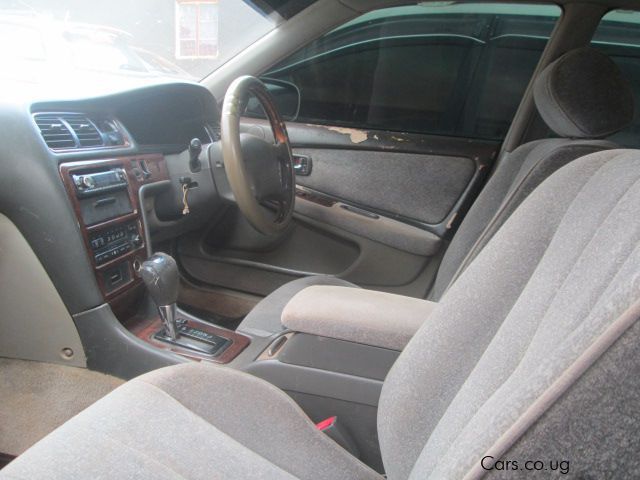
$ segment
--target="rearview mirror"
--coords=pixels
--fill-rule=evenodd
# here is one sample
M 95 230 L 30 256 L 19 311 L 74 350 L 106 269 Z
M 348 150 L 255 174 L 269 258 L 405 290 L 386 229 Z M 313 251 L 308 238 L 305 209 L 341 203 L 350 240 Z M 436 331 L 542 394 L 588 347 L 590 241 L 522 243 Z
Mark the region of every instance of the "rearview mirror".
M 298 87 L 292 83 L 286 81 L 268 78 L 259 79 L 264 83 L 268 91 L 273 97 L 279 113 L 285 121 L 296 121 L 300 106 L 300 93 Z M 244 114 L 249 117 L 267 119 L 261 105 L 255 96 L 251 96 L 248 101 Z

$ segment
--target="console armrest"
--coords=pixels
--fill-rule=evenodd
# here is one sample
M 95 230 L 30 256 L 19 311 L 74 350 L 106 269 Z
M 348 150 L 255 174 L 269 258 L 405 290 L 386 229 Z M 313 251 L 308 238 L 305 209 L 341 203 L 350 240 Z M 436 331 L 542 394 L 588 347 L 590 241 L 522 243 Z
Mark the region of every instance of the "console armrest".
M 437 303 L 398 295 L 363 289 L 334 286 L 312 286 L 304 289 L 294 296 L 284 308 L 281 319 L 284 326 L 293 331 L 348 341 L 395 350 L 401 351 L 433 310 Z

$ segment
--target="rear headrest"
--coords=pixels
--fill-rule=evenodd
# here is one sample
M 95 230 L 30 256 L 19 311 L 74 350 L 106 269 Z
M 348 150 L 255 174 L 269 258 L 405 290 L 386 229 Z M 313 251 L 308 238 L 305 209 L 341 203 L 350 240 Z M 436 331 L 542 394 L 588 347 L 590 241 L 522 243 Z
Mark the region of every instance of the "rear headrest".
M 545 68 L 535 81 L 533 90 L 535 103 L 542 118 L 551 129 L 561 137 L 576 138 L 603 138 L 621 130 L 632 122 L 634 111 L 633 93 L 630 85 L 618 67 L 608 56 L 594 49 L 586 47 L 567 52 Z

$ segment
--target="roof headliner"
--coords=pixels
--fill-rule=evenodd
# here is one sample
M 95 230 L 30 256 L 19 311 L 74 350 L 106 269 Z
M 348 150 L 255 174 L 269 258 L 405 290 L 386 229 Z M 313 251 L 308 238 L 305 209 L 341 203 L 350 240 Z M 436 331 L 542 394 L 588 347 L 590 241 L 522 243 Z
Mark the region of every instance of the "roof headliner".
M 584 1 L 578 0 L 555 0 L 551 1 L 529 0 L 478 0 L 466 1 L 454 2 L 457 3 L 476 3 L 480 2 L 487 3 L 555 3 L 560 5 L 585 3 L 605 6 L 610 9 L 619 8 L 640 10 L 640 0 L 588 0 Z M 418 1 L 396 0 L 339 0 L 342 4 L 359 11 L 367 11 L 388 6 L 393 6 L 422 3 Z

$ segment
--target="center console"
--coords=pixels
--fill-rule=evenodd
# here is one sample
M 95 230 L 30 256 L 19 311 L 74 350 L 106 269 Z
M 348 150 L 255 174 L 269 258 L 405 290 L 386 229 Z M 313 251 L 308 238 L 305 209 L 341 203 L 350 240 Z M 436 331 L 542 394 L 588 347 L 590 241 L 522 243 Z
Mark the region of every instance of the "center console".
M 249 343 L 249 338 L 236 332 L 215 326 L 183 312 L 176 316 L 175 299 L 162 304 L 155 298 L 159 311 L 149 306 L 145 290 L 154 294 L 151 282 L 145 287 L 143 281 L 143 266 L 148 259 L 148 232 L 145 228 L 140 194 L 143 186 L 162 183 L 168 184 L 172 177 L 165 158 L 160 154 L 144 154 L 134 156 L 88 161 L 72 161 L 60 164 L 60 173 L 77 218 L 88 256 L 101 292 L 120 322 L 134 335 L 147 344 L 161 350 L 167 350 L 187 358 L 223 363 L 231 362 Z M 167 323 L 164 312 L 170 302 L 172 306 L 173 323 Z
M 62 178 L 77 216 L 82 235 L 100 288 L 107 301 L 111 300 L 124 291 L 142 283 L 135 273 L 141 263 L 146 257 L 146 247 L 147 241 L 142 223 L 138 192 L 143 185 L 168 179 L 167 168 L 163 157 L 159 153 L 114 159 L 63 163 L 59 166 Z

